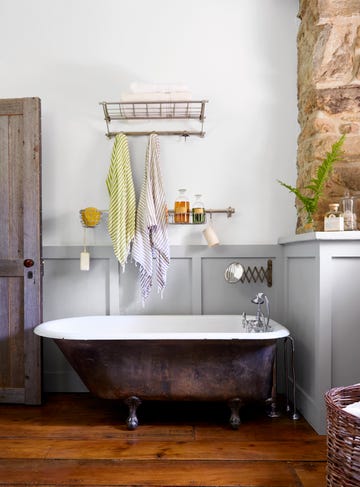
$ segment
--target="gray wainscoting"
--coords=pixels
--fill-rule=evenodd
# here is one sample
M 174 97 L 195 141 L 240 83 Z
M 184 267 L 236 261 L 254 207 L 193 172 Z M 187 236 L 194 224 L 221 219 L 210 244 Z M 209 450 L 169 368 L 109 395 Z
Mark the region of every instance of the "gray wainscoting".
M 334 387 L 352 385 L 360 382 L 360 356 L 359 352 L 360 336 L 360 232 L 339 232 L 338 236 L 333 234 L 325 235 L 320 232 L 314 240 L 306 240 L 304 236 L 284 244 L 284 322 L 291 332 L 296 344 L 297 399 L 300 411 L 319 433 L 326 434 L 326 411 L 324 397 L 326 391 Z
M 255 307 L 250 301 L 258 291 L 266 293 L 270 300 L 272 319 L 282 322 L 282 271 L 281 247 L 277 245 L 225 245 L 210 249 L 204 245 L 194 246 L 171 246 L 171 263 L 168 273 L 168 282 L 162 298 L 154 287 L 145 307 L 142 306 L 136 268 L 133 263 L 129 263 L 123 273 L 114 256 L 112 247 L 106 246 L 88 247 L 91 258 L 89 271 L 80 271 L 79 258 L 82 248 L 71 246 L 51 246 L 43 248 L 44 268 L 44 321 L 73 316 L 117 314 L 239 314 L 244 311 L 250 314 L 254 313 Z M 44 339 L 44 391 L 55 392 L 73 392 L 86 390 L 77 375 L 51 340 Z M 224 278 L 224 272 L 228 264 L 233 261 L 238 261 L 245 267 L 262 266 L 266 268 L 268 259 L 273 260 L 273 285 L 269 288 L 265 282 L 228 284 Z

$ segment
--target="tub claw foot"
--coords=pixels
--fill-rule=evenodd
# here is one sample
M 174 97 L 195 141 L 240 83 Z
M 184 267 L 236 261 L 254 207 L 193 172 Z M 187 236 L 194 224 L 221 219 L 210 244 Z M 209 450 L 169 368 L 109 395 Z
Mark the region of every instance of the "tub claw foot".
M 124 401 L 125 403 L 129 408 L 129 415 L 126 421 L 127 428 L 130 430 L 133 430 L 137 428 L 138 424 L 138 419 L 136 415 L 137 407 L 141 404 L 141 400 L 137 397 L 135 396 L 131 396 Z
M 241 423 L 240 417 L 239 414 L 240 407 L 242 406 L 242 402 L 240 398 L 235 398 L 228 401 L 228 404 L 231 410 L 231 415 L 229 421 L 230 425 L 232 429 L 238 429 Z
M 270 405 L 270 409 L 267 414 L 269 418 L 277 418 L 281 417 L 281 413 L 279 409 L 278 410 L 277 402 L 272 400 L 271 399 Z

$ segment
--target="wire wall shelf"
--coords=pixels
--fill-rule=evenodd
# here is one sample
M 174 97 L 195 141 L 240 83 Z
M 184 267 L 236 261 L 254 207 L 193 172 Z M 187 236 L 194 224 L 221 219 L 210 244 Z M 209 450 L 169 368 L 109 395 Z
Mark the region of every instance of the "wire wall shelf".
M 192 101 L 186 100 L 184 101 L 151 101 L 117 102 L 100 102 L 103 108 L 107 129 L 106 135 L 110 138 L 115 136 L 120 132 L 130 136 L 148 135 L 155 132 L 159 135 L 180 135 L 185 137 L 193 135 L 204 137 L 205 106 L 208 100 Z M 193 120 L 198 121 L 201 125 L 200 131 L 188 130 L 175 130 L 127 131 L 123 130 L 115 131 L 111 131 L 111 122 L 116 121 L 120 122 L 133 121 L 138 121 L 155 120 Z
M 174 210 L 168 210 L 168 223 L 176 225 L 187 225 L 185 224 L 196 225 L 203 224 L 207 223 L 207 216 L 209 215 L 211 221 L 213 213 L 222 213 L 227 215 L 227 218 L 231 218 L 235 211 L 234 207 L 229 206 L 228 208 L 224 209 L 206 209 L 204 216 L 204 221 L 200 223 L 198 222 L 194 222 L 192 218 L 192 210 L 186 214 L 186 218 L 184 218 L 184 221 L 178 222 L 176 220 L 176 215 Z M 185 214 L 181 214 L 182 216 Z

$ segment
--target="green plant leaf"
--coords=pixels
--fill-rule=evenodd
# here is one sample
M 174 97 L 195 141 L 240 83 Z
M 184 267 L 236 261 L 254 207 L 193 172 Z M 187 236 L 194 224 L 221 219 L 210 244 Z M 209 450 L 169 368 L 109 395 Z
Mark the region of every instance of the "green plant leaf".
M 302 203 L 304 208 L 308 214 L 312 212 L 314 203 L 313 198 L 302 194 L 299 189 L 285 183 L 279 180 L 277 180 L 280 184 L 286 188 L 296 196 Z
M 325 158 L 317 170 L 316 177 L 312 178 L 309 184 L 303 188 L 310 191 L 314 194 L 311 196 L 304 195 L 300 190 L 277 179 L 277 181 L 295 195 L 303 203 L 303 209 L 307 212 L 308 222 L 317 209 L 319 200 L 323 192 L 325 184 L 333 168 L 334 163 L 341 159 L 342 153 L 341 149 L 345 139 L 345 134 L 340 137 L 340 139 L 333 144 L 331 151 L 327 153 Z

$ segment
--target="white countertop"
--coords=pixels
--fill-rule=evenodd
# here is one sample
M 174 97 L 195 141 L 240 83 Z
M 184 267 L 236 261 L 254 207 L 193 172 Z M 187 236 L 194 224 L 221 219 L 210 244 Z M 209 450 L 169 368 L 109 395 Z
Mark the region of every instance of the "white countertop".
M 291 236 L 285 237 L 280 237 L 278 241 L 279 244 L 285 244 L 302 242 L 311 241 L 355 241 L 360 240 L 360 231 L 340 231 L 338 232 L 312 232 L 299 234 L 295 234 Z

